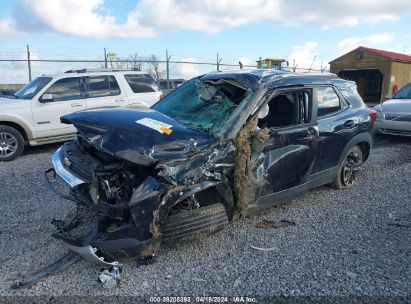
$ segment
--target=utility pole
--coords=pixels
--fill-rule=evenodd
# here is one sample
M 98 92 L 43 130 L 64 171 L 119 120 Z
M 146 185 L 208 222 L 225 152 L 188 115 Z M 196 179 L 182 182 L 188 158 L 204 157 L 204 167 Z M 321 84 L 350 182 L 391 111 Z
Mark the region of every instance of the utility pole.
M 219 54 L 217 52 L 217 71 L 221 70 L 220 69 L 220 65 L 222 58 L 219 58 Z
M 29 82 L 33 81 L 32 80 L 31 66 L 30 55 L 29 45 L 27 43 L 27 58 L 28 68 L 29 78 Z
M 170 83 L 169 78 L 170 74 L 169 67 L 169 63 L 171 58 L 172 57 L 168 55 L 168 49 L 166 49 L 166 66 L 167 82 L 167 89 L 171 88 L 170 87 Z
M 104 48 L 104 55 L 105 69 L 109 68 L 108 67 L 107 59 L 107 55 L 106 48 Z

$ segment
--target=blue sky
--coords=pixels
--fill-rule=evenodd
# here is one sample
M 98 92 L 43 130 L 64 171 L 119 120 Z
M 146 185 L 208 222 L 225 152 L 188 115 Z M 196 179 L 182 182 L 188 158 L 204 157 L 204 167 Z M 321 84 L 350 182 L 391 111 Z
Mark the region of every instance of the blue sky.
M 317 1 L 289 0 L 217 1 L 207 0 L 55 0 L 0 0 L 0 57 L 17 56 L 25 49 L 25 45 L 29 44 L 34 57 L 43 59 L 59 57 L 79 58 L 102 56 L 103 48 L 125 55 L 137 52 L 141 55 L 155 54 L 163 59 L 166 47 L 175 60 L 199 60 L 214 61 L 217 51 L 226 63 L 236 63 L 240 60 L 247 64 L 252 64 L 260 57 L 284 57 L 291 62 L 294 58 L 300 67 L 308 66 L 316 55 L 314 66 L 319 67 L 321 60 L 325 63 L 360 45 L 400 52 L 411 53 L 411 5 L 409 0 Z M 195 68 L 180 72 L 189 76 L 198 72 Z

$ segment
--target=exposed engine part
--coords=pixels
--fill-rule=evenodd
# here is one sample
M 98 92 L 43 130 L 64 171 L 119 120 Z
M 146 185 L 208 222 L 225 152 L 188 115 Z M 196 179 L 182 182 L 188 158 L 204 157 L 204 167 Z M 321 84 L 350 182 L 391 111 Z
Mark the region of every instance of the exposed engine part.
M 111 174 L 98 177 L 98 198 L 110 203 L 119 203 L 128 202 L 130 199 L 132 194 L 133 188 L 137 186 L 138 180 L 133 172 L 129 170 L 122 170 Z

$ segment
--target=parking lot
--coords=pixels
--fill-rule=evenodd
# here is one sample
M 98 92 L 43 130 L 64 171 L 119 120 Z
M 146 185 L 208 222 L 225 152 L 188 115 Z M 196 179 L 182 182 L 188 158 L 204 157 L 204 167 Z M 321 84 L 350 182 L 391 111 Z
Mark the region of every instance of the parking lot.
M 54 231 L 50 223 L 53 218 L 62 218 L 66 213 L 75 209 L 72 203 L 62 200 L 49 190 L 42 178 L 43 171 L 49 168 L 51 155 L 58 145 L 51 145 L 30 149 L 21 157 L 14 161 L 0 164 L 0 248 L 1 256 L 0 295 L 40 295 L 44 296 L 79 295 L 94 295 L 151 296 L 155 295 L 230 296 L 236 295 L 263 296 L 367 296 L 385 298 L 411 296 L 411 236 L 410 232 L 411 220 L 411 141 L 404 138 L 378 137 L 370 158 L 364 166 L 359 180 L 355 186 L 346 190 L 337 191 L 326 186 L 315 189 L 289 203 L 231 223 L 228 228 L 206 239 L 192 243 L 163 247 L 154 264 L 138 266 L 134 260 L 124 261 L 123 273 L 120 286 L 110 290 L 103 289 L 97 281 L 99 267 L 80 261 L 58 274 L 48 278 L 31 288 L 13 290 L 9 288 L 14 281 L 62 256 L 67 251 L 60 242 L 50 236 Z M 255 227 L 264 219 L 277 221 L 286 220 L 296 224 L 285 227 L 264 229 Z M 253 249 L 250 245 L 273 249 L 267 252 Z

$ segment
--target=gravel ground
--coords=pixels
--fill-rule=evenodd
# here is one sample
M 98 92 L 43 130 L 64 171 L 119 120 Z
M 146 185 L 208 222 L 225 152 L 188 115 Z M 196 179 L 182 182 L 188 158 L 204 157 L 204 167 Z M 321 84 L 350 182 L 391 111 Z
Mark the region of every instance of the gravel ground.
M 187 244 L 162 247 L 155 264 L 137 267 L 135 261 L 125 261 L 121 285 L 117 288 L 109 290 L 103 289 L 97 281 L 99 267 L 80 261 L 64 271 L 26 289 L 10 290 L 9 286 L 14 280 L 50 263 L 67 252 L 51 235 L 54 231 L 50 224 L 53 217 L 62 218 L 64 214 L 75 209 L 71 203 L 61 200 L 48 189 L 41 177 L 44 170 L 50 167 L 50 156 L 59 145 L 47 146 L 30 150 L 16 161 L 0 164 L 0 248 L 1 256 L 0 295 L 6 296 L 21 295 L 59 296 L 68 295 L 177 296 L 234 296 L 356 296 L 387 297 L 403 296 L 411 300 L 411 230 L 411 140 L 405 139 L 379 137 L 370 157 L 356 186 L 350 189 L 337 191 L 325 186 L 313 190 L 296 200 L 284 205 L 261 212 L 253 217 L 238 219 L 221 232 L 203 240 Z M 256 227 L 263 219 L 276 221 L 285 220 L 294 221 L 295 225 L 286 227 L 266 229 Z M 249 245 L 274 248 L 270 251 L 257 251 Z

